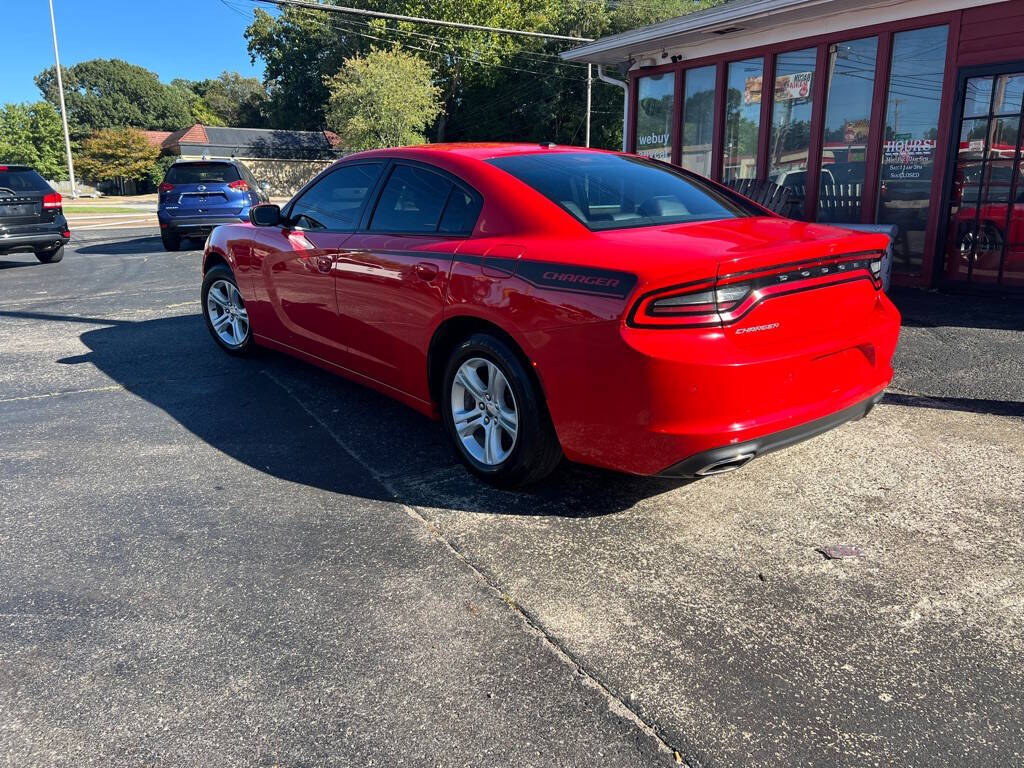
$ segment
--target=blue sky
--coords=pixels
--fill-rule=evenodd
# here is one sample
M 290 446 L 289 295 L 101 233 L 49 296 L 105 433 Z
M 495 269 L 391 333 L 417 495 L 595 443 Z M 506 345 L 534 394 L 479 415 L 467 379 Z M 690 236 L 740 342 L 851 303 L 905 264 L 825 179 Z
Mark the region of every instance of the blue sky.
M 247 18 L 218 0 L 53 0 L 62 65 L 66 67 L 92 58 L 120 58 L 156 72 L 164 83 L 178 77 L 197 79 L 216 76 L 224 70 L 237 71 L 246 76 L 262 76 L 261 62 L 254 67 L 250 62 L 243 33 L 251 18 L 251 10 L 246 11 Z M 40 94 L 33 80 L 34 76 L 54 62 L 48 5 L 47 0 L 0 0 L 0 16 L 3 22 L 4 73 L 0 81 L 0 103 L 39 100 Z M 236 7 L 253 7 L 250 3 L 233 2 Z

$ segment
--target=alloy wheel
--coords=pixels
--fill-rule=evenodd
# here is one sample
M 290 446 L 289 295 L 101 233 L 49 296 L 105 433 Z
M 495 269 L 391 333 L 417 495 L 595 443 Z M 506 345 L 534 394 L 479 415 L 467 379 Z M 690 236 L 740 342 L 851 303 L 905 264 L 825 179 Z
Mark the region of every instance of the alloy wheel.
M 247 312 L 238 288 L 228 280 L 220 279 L 213 282 L 207 294 L 207 312 L 212 328 L 222 343 L 231 348 L 238 348 L 244 344 L 249 334 L 250 328 Z
M 510 456 L 516 444 L 519 415 L 515 397 L 505 375 L 495 363 L 475 356 L 462 363 L 452 382 L 450 404 L 455 431 L 465 451 L 478 462 L 489 467 L 498 466 Z

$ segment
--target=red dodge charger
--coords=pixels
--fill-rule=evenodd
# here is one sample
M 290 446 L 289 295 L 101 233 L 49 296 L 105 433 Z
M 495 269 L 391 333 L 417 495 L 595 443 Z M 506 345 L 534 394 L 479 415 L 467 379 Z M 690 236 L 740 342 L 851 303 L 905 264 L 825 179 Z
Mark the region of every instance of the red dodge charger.
M 880 268 L 886 237 L 779 218 L 721 185 L 663 163 L 629 155 L 549 145 L 461 144 L 370 151 L 348 156 L 315 177 L 282 209 L 270 204 L 252 208 L 251 223 L 217 227 L 207 242 L 201 303 L 211 335 L 225 351 L 241 355 L 259 344 L 291 354 L 379 390 L 443 422 L 462 460 L 474 473 L 496 484 L 517 486 L 550 474 L 563 455 L 573 461 L 644 475 L 694 477 L 734 470 L 752 459 L 866 414 L 888 386 L 901 320 L 881 289 Z

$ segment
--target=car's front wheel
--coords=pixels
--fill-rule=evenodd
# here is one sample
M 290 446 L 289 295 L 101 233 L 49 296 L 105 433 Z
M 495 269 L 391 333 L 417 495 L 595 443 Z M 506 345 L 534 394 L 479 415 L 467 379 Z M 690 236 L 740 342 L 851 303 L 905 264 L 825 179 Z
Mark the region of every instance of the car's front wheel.
M 61 261 L 64 256 L 64 246 L 60 244 L 57 248 L 44 250 L 37 250 L 34 252 L 37 259 L 42 263 L 56 263 Z
M 539 481 L 552 472 L 562 458 L 562 452 L 542 395 L 537 384 L 513 350 L 502 340 L 490 334 L 480 333 L 472 336 L 456 347 L 449 359 L 444 380 L 441 408 L 445 425 L 461 459 L 474 474 L 495 485 L 513 487 Z
M 227 266 L 219 264 L 209 270 L 204 279 L 201 292 L 202 309 L 208 330 L 220 347 L 230 354 L 241 355 L 249 353 L 253 347 L 252 331 L 246 307 L 233 274 Z

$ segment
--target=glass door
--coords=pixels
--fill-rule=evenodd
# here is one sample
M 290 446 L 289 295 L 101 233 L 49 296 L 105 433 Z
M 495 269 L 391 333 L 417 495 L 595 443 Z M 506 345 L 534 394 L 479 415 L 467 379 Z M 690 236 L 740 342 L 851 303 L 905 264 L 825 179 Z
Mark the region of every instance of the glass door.
M 946 229 L 944 275 L 947 281 L 997 286 L 1024 286 L 1024 169 L 1021 162 L 1021 123 L 1024 92 L 1024 72 L 1004 72 L 966 76 L 961 85 L 963 104 L 954 135 L 955 147 Z

